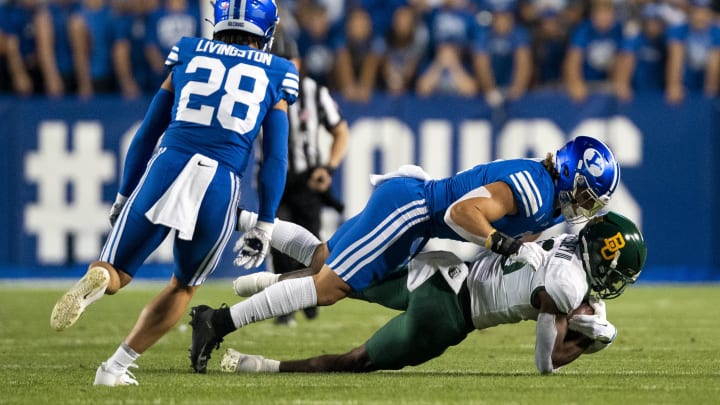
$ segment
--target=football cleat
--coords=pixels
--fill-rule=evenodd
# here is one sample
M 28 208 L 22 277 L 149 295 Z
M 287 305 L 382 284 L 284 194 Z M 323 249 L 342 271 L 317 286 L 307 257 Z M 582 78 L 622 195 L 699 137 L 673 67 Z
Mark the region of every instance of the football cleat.
M 119 386 L 139 385 L 133 373 L 128 370 L 124 373 L 119 375 L 111 372 L 108 366 L 104 361 L 97 369 L 95 379 L 93 385 L 112 386 L 112 387 Z M 133 363 L 129 367 L 138 368 L 137 364 Z
M 304 307 L 303 312 L 308 320 L 312 320 L 317 318 L 318 314 L 318 309 L 317 305 L 312 307 L 305 308 Z
M 195 372 L 203 374 L 207 372 L 207 365 L 213 350 L 219 349 L 220 344 L 223 340 L 223 337 L 218 337 L 212 324 L 212 317 L 215 309 L 205 305 L 202 305 L 192 308 L 190 313 L 191 319 L 189 324 L 193 327 L 192 336 L 192 340 L 190 348 L 190 358 L 192 367 Z
M 79 318 L 87 306 L 102 297 L 110 281 L 110 276 L 107 269 L 99 266 L 95 266 L 90 268 L 84 276 L 69 290 L 57 301 L 52 311 L 50 322 L 51 327 L 57 331 L 61 331 L 73 325 Z
M 229 373 L 255 373 L 264 372 L 263 365 L 265 358 L 259 355 L 247 355 L 239 352 L 231 348 L 226 350 L 221 361 L 221 371 Z

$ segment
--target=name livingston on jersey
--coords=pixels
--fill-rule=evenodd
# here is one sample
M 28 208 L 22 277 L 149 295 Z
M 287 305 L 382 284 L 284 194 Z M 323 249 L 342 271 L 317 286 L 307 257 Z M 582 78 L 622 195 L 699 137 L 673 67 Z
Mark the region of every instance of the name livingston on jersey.
M 220 55 L 244 58 L 258 63 L 262 63 L 269 66 L 271 63 L 273 55 L 267 53 L 262 51 L 250 49 L 240 49 L 233 45 L 201 39 L 198 43 L 195 50 L 197 52 L 210 53 Z

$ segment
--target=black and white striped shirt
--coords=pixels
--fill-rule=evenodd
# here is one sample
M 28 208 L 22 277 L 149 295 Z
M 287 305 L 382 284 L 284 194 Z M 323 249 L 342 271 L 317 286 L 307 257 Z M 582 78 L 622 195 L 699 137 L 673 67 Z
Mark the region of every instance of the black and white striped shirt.
M 301 79 L 300 92 L 297 102 L 290 106 L 288 110 L 289 122 L 289 137 L 288 172 L 293 173 L 300 173 L 322 164 L 318 141 L 321 124 L 329 132 L 342 122 L 343 118 L 336 103 L 325 86 L 320 86 L 311 78 L 305 77 Z

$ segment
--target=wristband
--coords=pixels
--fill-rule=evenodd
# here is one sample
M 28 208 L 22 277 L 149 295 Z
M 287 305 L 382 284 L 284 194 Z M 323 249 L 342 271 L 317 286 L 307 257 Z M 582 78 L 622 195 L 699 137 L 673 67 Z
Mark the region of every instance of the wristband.
M 485 248 L 489 249 L 494 252 L 504 256 L 508 256 L 517 253 L 522 244 L 522 242 L 508 235 L 494 229 L 486 239 L 485 244 Z

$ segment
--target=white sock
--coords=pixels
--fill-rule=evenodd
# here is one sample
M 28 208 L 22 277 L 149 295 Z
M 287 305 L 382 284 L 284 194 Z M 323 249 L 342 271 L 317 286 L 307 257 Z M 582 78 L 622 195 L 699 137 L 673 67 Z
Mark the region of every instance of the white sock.
M 279 369 L 280 361 L 276 360 L 268 359 L 264 359 L 263 364 L 263 372 L 278 373 Z
M 137 353 L 125 343 L 123 342 L 112 356 L 108 359 L 106 363 L 109 367 L 110 371 L 115 374 L 120 375 L 125 373 L 130 365 L 141 356 Z
M 272 235 L 271 246 L 283 253 L 302 263 L 306 266 L 310 266 L 316 247 L 322 243 L 318 238 L 305 228 L 294 223 L 276 219 Z
M 302 263 L 306 266 L 309 266 L 316 248 L 321 242 L 316 236 L 303 227 L 291 222 L 275 219 L 273 231 L 271 237 L 271 246 L 283 253 Z M 247 231 L 254 227 L 258 217 L 257 213 L 243 210 L 238 221 L 239 227 L 242 231 Z
M 249 324 L 281 315 L 285 315 L 304 308 L 315 306 L 317 302 L 317 295 L 312 277 L 303 277 L 301 278 L 284 280 L 270 286 L 264 290 L 241 302 L 232 306 L 230 312 L 235 327 L 239 328 Z
M 266 373 L 278 373 L 280 361 L 268 359 L 260 355 L 243 355 L 238 366 L 238 370 L 241 372 Z

